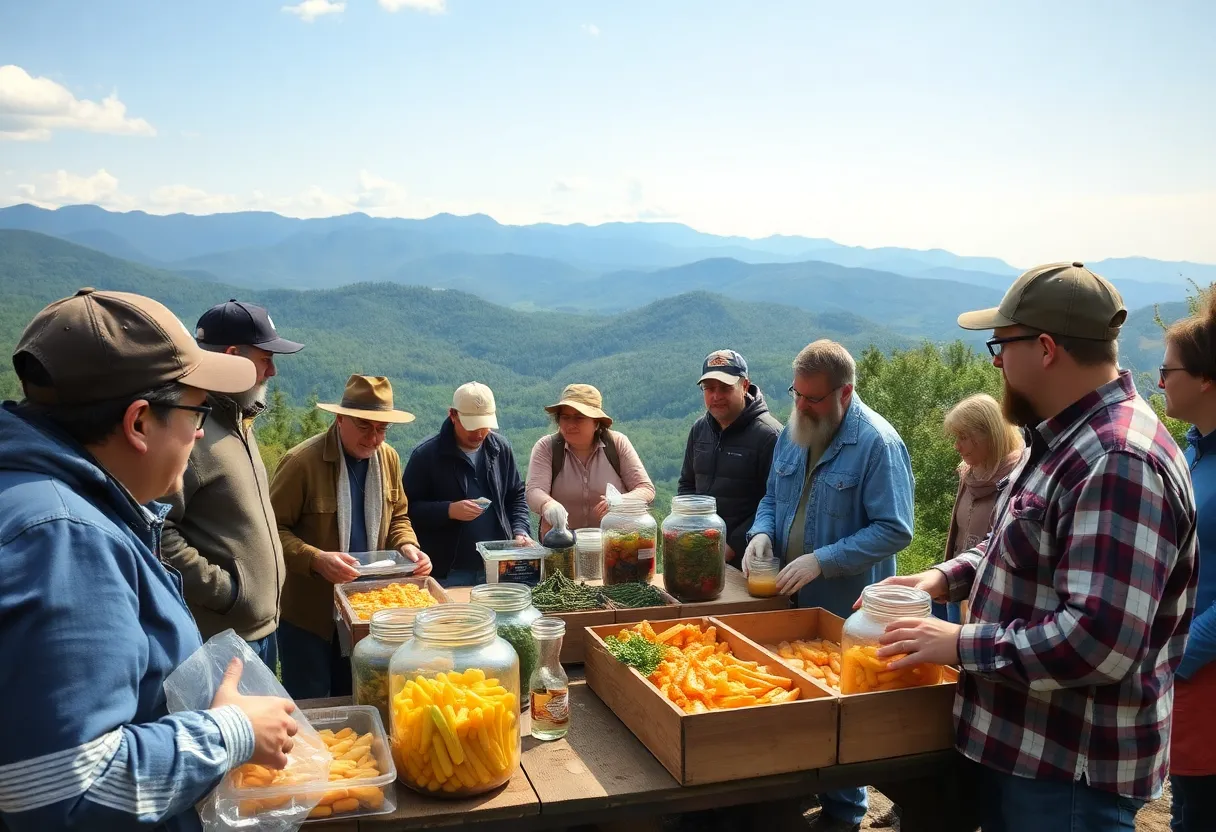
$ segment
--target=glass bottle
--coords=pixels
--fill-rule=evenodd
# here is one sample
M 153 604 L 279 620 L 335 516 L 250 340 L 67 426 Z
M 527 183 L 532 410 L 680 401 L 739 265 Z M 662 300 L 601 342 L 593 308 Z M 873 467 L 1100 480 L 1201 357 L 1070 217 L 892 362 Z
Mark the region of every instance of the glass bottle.
M 361 639 L 354 647 L 351 654 L 351 663 L 354 705 L 372 705 L 379 710 L 385 727 L 390 725 L 389 706 L 389 669 L 392 656 L 402 643 L 411 637 L 416 610 L 399 608 L 377 610 L 372 614 L 368 637 Z
M 904 618 L 927 618 L 931 616 L 932 599 L 926 591 L 912 587 L 874 584 L 862 590 L 862 606 L 846 620 L 842 630 L 840 688 L 842 694 L 866 693 L 941 683 L 945 672 L 941 665 L 921 664 L 895 670 L 888 669 L 888 663 L 897 657 L 878 658 L 879 640 L 889 623 Z
M 747 586 L 749 595 L 760 598 L 772 597 L 778 595 L 777 584 L 777 578 L 781 568 L 781 563 L 775 556 L 765 555 L 754 555 L 748 559 L 748 571 Z
M 559 660 L 566 623 L 560 618 L 543 617 L 532 623 L 532 631 L 540 649 L 540 658 L 529 682 L 529 697 L 531 701 L 532 722 L 531 733 L 534 738 L 542 740 L 555 740 L 566 736 L 570 716 L 568 687 L 568 677 Z
M 390 661 L 391 746 L 400 781 L 417 791 L 437 797 L 464 797 L 488 792 L 509 781 L 520 765 L 519 661 L 513 648 L 496 633 L 496 612 L 474 604 L 443 604 L 419 612 L 414 623 L 414 636 L 399 647 Z
M 709 601 L 718 598 L 725 586 L 726 524 L 716 512 L 716 498 L 705 495 L 678 495 L 672 498 L 671 513 L 662 523 L 664 589 L 682 602 Z

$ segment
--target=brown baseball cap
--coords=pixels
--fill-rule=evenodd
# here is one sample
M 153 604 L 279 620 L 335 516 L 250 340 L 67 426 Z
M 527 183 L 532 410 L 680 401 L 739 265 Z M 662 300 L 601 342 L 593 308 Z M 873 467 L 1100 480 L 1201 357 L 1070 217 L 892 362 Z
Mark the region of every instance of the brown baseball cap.
M 1085 267 L 1083 262 L 1045 264 L 1024 272 L 1006 293 L 999 307 L 961 314 L 958 318 L 959 327 L 970 330 L 985 330 L 1018 325 L 1055 335 L 1101 341 L 1115 341 L 1127 316 L 1126 308 L 1119 293 L 1110 282 Z
M 28 399 L 41 404 L 85 404 L 120 398 L 175 381 L 210 392 L 237 394 L 255 386 L 257 369 L 246 358 L 204 351 L 178 318 L 161 303 L 141 295 L 81 288 L 74 296 L 56 301 L 38 313 L 24 331 L 13 353 L 13 364 Z M 49 378 L 49 385 L 23 376 L 27 356 L 37 361 Z

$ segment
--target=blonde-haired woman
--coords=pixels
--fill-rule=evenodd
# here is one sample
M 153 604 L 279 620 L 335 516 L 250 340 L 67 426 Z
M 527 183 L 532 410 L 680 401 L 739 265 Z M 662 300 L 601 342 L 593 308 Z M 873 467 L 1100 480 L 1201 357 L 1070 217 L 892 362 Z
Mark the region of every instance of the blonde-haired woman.
M 961 458 L 958 470 L 960 482 L 952 514 L 944 558 L 948 560 L 982 542 L 991 530 L 993 509 L 996 501 L 998 483 L 1010 474 L 1020 461 L 1025 449 L 1024 440 L 1020 430 L 1004 418 L 1000 404 L 988 394 L 976 394 L 963 399 L 948 412 L 944 420 L 945 429 L 954 439 L 955 448 Z M 936 612 L 957 624 L 962 619 L 959 605 L 951 604 Z

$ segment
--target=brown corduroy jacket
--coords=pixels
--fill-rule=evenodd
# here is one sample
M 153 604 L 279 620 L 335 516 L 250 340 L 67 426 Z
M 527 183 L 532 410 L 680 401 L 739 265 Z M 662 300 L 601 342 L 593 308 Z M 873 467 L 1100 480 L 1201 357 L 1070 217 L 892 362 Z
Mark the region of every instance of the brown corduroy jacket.
M 327 431 L 302 442 L 284 456 L 271 482 L 271 499 L 278 525 L 287 571 L 281 602 L 281 618 L 328 640 L 333 634 L 333 584 L 311 571 L 313 558 L 320 551 L 340 551 L 340 537 L 337 512 L 338 498 L 339 466 L 344 464 L 336 423 Z M 404 545 L 418 542 L 408 516 L 408 504 L 402 485 L 401 467 L 398 452 L 385 442 L 378 451 L 384 507 L 374 541 L 370 528 L 368 544 L 376 550 L 397 550 Z

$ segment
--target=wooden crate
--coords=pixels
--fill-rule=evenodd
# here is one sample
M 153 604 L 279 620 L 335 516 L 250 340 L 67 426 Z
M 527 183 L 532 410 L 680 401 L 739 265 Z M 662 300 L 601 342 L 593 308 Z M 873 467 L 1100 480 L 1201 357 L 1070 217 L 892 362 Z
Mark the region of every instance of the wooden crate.
M 682 608 L 679 601 L 656 583 L 655 587 L 661 594 L 665 602 L 663 606 L 640 607 L 634 608 L 612 605 L 615 613 L 615 623 L 628 624 L 637 623 L 645 620 L 658 621 L 664 621 L 676 619 L 683 617 Z
M 840 700 L 838 761 L 841 765 L 953 748 L 955 733 L 952 711 L 958 671 L 947 667 L 942 684 L 891 691 L 844 695 L 795 669 L 791 670 L 831 693 Z M 723 627 L 737 632 L 763 650 L 765 645 L 784 641 L 825 639 L 840 642 L 844 620 L 820 608 L 716 616 L 711 619 Z M 777 661 L 779 657 L 764 650 Z
M 345 627 L 350 634 L 350 643 L 352 647 L 369 634 L 370 622 L 360 620 L 351 607 L 347 596 L 351 594 L 383 588 L 393 583 L 413 584 L 425 590 L 440 603 L 450 603 L 451 599 L 437 581 L 429 576 L 424 577 L 407 577 L 373 580 L 362 580 L 334 586 L 334 601 L 339 617 L 341 625 Z
M 741 659 L 759 661 L 769 666 L 770 672 L 790 678 L 801 691 L 801 699 L 786 703 L 715 711 L 702 714 L 686 714 L 634 669 L 621 664 L 608 653 L 603 639 L 619 631 L 619 625 L 587 628 L 585 673 L 588 685 L 640 740 L 681 785 L 704 784 L 825 767 L 835 764 L 838 726 L 838 699 L 800 674 L 790 670 L 748 640 L 724 627 L 718 627 L 719 638 L 729 643 L 733 652 Z M 668 621 L 664 624 L 694 623 L 706 628 L 713 623 L 709 618 L 687 618 Z
M 583 664 L 585 654 L 585 630 L 589 627 L 613 624 L 616 619 L 616 611 L 610 609 L 555 613 L 543 613 L 548 617 L 559 618 L 566 622 L 566 631 L 563 639 L 560 660 L 561 664 Z
M 725 578 L 723 591 L 717 599 L 711 601 L 689 602 L 681 602 L 681 614 L 688 617 L 721 615 L 769 610 L 783 610 L 789 608 L 789 597 L 780 595 L 767 598 L 755 598 L 748 593 L 746 579 L 738 569 L 728 564 L 725 571 Z M 663 577 L 660 571 L 656 576 L 654 584 L 660 588 L 664 587 Z

